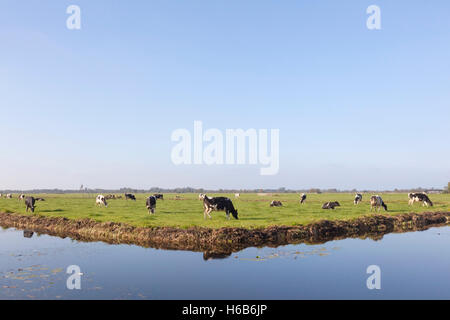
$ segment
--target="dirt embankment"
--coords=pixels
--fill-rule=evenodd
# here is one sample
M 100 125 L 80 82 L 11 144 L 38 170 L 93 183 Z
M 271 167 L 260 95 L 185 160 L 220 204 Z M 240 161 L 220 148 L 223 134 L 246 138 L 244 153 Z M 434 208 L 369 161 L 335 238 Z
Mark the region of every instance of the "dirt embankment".
M 324 220 L 304 226 L 273 226 L 261 229 L 228 228 L 212 229 L 196 227 L 185 229 L 169 227 L 148 228 L 131 226 L 126 224 L 109 222 L 103 223 L 89 219 L 79 220 L 72 220 L 62 217 L 58 218 L 33 215 L 29 216 L 5 213 L 0 213 L 0 226 L 7 228 L 12 227 L 23 230 L 30 230 L 63 238 L 68 237 L 82 241 L 101 241 L 116 244 L 135 244 L 140 246 L 167 249 L 197 251 L 204 252 L 204 258 L 221 258 L 248 247 L 256 247 L 267 246 L 274 247 L 287 244 L 308 243 L 323 243 L 327 241 L 346 238 L 364 238 L 381 239 L 386 233 L 425 230 L 431 227 L 449 224 L 450 212 L 428 212 L 419 214 L 412 213 L 395 216 L 375 215 L 368 217 L 362 217 L 352 221 L 332 221 Z

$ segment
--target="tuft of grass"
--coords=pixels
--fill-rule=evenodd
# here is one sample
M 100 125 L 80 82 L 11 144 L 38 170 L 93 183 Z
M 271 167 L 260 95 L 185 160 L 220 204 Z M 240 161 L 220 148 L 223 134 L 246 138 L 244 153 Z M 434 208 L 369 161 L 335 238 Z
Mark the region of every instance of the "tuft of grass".
M 372 215 L 369 202 L 370 194 L 364 194 L 362 203 L 358 205 L 353 204 L 354 194 L 309 194 L 305 205 L 299 205 L 300 194 L 283 194 L 263 196 L 255 194 L 242 194 L 237 200 L 232 194 L 220 194 L 231 199 L 239 213 L 239 220 L 227 220 L 224 212 L 213 212 L 211 220 L 203 218 L 203 205 L 196 194 L 180 194 L 182 200 L 176 200 L 176 194 L 164 194 L 165 200 L 157 200 L 156 214 L 149 215 L 145 206 L 145 201 L 149 194 L 136 194 L 137 201 L 120 199 L 116 200 L 109 200 L 107 208 L 95 206 L 95 194 L 48 194 L 32 195 L 45 198 L 46 202 L 38 202 L 36 210 L 37 215 L 53 217 L 64 217 L 77 220 L 88 218 L 101 222 L 120 222 L 135 226 L 146 227 L 168 227 L 187 228 L 196 226 L 210 228 L 230 227 L 257 228 L 279 225 L 289 226 L 304 225 L 321 220 L 351 220 L 359 217 Z M 413 212 L 450 211 L 450 194 L 429 195 L 435 206 L 427 208 L 418 203 L 409 207 L 407 194 L 387 193 L 381 195 L 388 206 L 389 212 L 380 211 L 381 214 L 395 215 Z M 25 212 L 25 206 L 22 200 L 0 198 L 0 212 L 7 213 L 32 214 Z M 338 201 L 342 205 L 334 210 L 325 210 L 321 209 L 322 204 L 329 201 Z M 281 200 L 284 207 L 269 207 L 271 200 Z M 219 194 L 207 194 L 211 196 L 219 196 Z

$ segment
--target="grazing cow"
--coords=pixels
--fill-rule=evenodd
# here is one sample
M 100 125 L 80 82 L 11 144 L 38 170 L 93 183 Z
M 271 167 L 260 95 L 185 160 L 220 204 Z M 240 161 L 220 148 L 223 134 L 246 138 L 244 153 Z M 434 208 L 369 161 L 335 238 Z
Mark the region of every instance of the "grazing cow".
M 379 195 L 375 195 L 371 197 L 370 201 L 371 207 L 370 206 L 370 211 L 372 211 L 372 209 L 378 209 L 379 212 L 381 209 L 381 207 L 383 207 L 385 211 L 389 211 L 388 210 L 387 206 Z
M 280 207 L 282 206 L 282 202 L 281 201 L 273 200 L 270 205 L 270 207 Z
M 33 214 L 36 207 L 35 202 L 38 201 L 45 201 L 45 199 L 41 198 L 27 197 L 25 198 L 26 212 L 28 212 L 29 208 Z
M 204 211 L 204 218 L 205 220 L 207 215 L 211 220 L 211 214 L 210 216 L 211 211 L 225 211 L 226 213 L 227 219 L 230 219 L 230 212 L 236 220 L 237 218 L 238 220 L 238 212 L 234 207 L 232 202 L 229 198 L 223 197 L 216 197 L 210 198 L 205 194 L 206 195 L 202 195 L 203 199 Z
M 108 206 L 105 198 L 103 195 L 98 195 L 96 198 L 96 205 L 99 206 L 103 206 L 107 207 Z
M 156 206 L 156 202 L 157 198 L 155 196 L 151 196 L 146 199 L 146 206 L 148 210 L 149 214 L 153 214 L 155 212 Z
M 333 202 L 327 202 L 323 204 L 322 209 L 333 209 L 334 211 L 335 207 L 340 206 L 339 202 L 335 201 Z
M 360 203 L 361 202 L 363 198 L 362 194 L 358 193 L 355 195 L 354 202 L 355 206 L 356 205 Z
M 239 198 L 240 197 L 240 193 L 235 193 L 235 198 Z
M 7 194 L 6 197 L 8 199 L 12 199 L 12 194 Z
M 423 206 L 433 206 L 433 203 L 425 193 L 410 193 L 408 194 L 409 200 L 409 205 L 413 205 L 415 201 L 416 202 L 423 202 Z
M 20 200 L 24 200 L 25 198 L 25 194 L 21 194 L 18 199 Z
M 306 200 L 307 196 L 305 193 L 302 193 L 300 201 L 300 204 L 304 204 Z
M 129 200 L 128 199 L 136 201 L 136 199 L 135 195 L 131 194 L 125 193 L 125 200 Z
M 164 198 L 163 194 L 154 194 L 153 196 L 157 199 L 164 200 Z

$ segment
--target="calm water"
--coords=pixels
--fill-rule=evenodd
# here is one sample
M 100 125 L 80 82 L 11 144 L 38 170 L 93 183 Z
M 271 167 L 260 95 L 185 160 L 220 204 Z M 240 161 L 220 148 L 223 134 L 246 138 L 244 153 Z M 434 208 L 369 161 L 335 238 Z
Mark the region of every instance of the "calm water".
M 110 245 L 102 243 L 85 243 L 43 235 L 32 234 L 31 238 L 24 237 L 24 231 L 0 229 L 0 299 L 180 299 L 367 299 L 390 299 L 417 298 L 450 299 L 450 227 L 442 227 L 420 232 L 387 235 L 380 241 L 353 239 L 334 241 L 319 245 L 292 245 L 275 248 L 249 248 L 224 259 L 204 260 L 202 253 L 181 251 L 169 251 L 126 245 Z M 67 290 L 66 285 L 68 265 L 77 265 L 82 269 L 81 290 Z M 366 281 L 369 276 L 366 272 L 368 265 L 378 265 L 381 269 L 381 290 L 367 290 Z

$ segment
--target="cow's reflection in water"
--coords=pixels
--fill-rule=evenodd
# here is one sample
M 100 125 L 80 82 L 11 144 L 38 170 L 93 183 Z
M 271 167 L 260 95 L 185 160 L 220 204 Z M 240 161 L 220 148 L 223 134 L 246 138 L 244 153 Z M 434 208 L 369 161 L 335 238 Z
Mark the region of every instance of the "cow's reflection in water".
M 35 234 L 34 233 L 33 231 L 25 230 L 23 232 L 23 236 L 26 238 L 33 238 L 31 237 Z
M 206 262 L 208 260 L 219 259 L 223 259 L 227 258 L 232 254 L 231 252 L 227 253 L 221 252 L 203 252 L 203 258 Z

